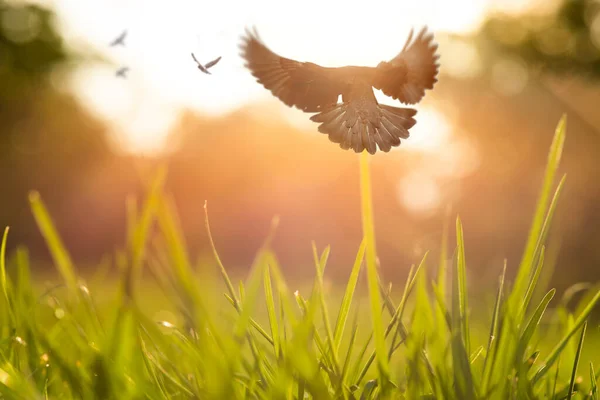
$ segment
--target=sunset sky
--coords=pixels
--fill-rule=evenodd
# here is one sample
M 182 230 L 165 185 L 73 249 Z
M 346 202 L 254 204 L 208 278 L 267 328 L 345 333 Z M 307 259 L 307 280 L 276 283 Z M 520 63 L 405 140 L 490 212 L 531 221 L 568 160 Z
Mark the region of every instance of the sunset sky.
M 243 1 L 239 0 L 175 0 L 169 3 L 155 0 L 37 0 L 53 7 L 57 12 L 59 25 L 68 45 L 80 50 L 99 53 L 109 60 L 109 64 L 95 63 L 78 67 L 75 73 L 64 76 L 58 73 L 55 81 L 60 87 L 73 89 L 93 113 L 108 121 L 126 149 L 136 152 L 152 152 L 160 149 L 171 126 L 176 122 L 180 112 L 186 108 L 207 114 L 225 113 L 250 102 L 270 102 L 291 121 L 309 127 L 313 125 L 303 113 L 279 103 L 244 69 L 242 60 L 239 56 L 238 44 L 245 27 L 256 26 L 266 44 L 281 55 L 303 61 L 311 61 L 325 66 L 360 65 L 377 65 L 380 61 L 392 58 L 402 49 L 410 29 L 427 25 L 434 32 L 466 33 L 477 29 L 487 13 L 496 10 L 519 12 L 526 8 L 540 6 L 541 0 L 429 0 L 407 1 L 371 0 L 359 8 L 344 0 L 327 1 L 307 0 L 301 3 L 270 0 Z M 449 131 L 447 118 L 424 102 L 425 106 L 418 106 L 419 120 L 407 145 L 426 149 L 442 142 Z M 477 65 L 468 48 L 445 52 L 440 46 L 442 72 L 446 64 L 450 73 Z M 212 69 L 213 75 L 209 76 L 198 71 L 191 57 L 192 51 L 203 63 L 222 55 L 222 61 Z M 125 29 L 129 30 L 125 47 L 108 47 L 109 43 Z M 117 79 L 114 74 L 117 67 L 125 65 L 131 68 L 127 79 Z M 391 104 L 392 100 L 377 92 L 380 102 Z

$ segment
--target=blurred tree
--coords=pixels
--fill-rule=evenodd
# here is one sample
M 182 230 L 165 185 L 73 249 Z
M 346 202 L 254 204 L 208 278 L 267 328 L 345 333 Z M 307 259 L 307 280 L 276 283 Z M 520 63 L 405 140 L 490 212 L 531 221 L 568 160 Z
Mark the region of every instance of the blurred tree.
M 539 150 L 549 144 L 553 126 L 563 112 L 568 114 L 568 137 L 560 169 L 569 175 L 554 222 L 552 242 L 561 246 L 556 261 L 557 269 L 554 276 L 554 284 L 563 289 L 576 281 L 598 280 L 597 266 L 600 261 L 600 250 L 596 244 L 600 234 L 600 215 L 597 204 L 600 193 L 600 171 L 597 166 L 600 149 L 600 119 L 596 109 L 600 98 L 598 83 L 600 76 L 600 0 L 558 0 L 549 5 L 516 14 L 496 13 L 490 15 L 480 31 L 469 37 L 450 37 L 448 42 L 464 44 L 476 54 L 474 65 L 478 65 L 477 72 L 461 76 L 457 74 L 447 81 L 447 89 L 438 88 L 438 95 L 446 89 L 446 97 L 457 96 L 455 102 L 461 104 L 456 124 L 469 132 L 484 156 L 476 174 L 469 178 L 472 184 L 506 197 L 505 189 L 498 185 L 500 176 L 511 188 L 512 200 L 498 202 L 501 207 L 511 203 L 519 206 L 502 215 L 507 229 L 515 229 L 505 218 L 525 209 L 523 199 L 532 199 L 537 188 L 530 183 L 539 181 L 541 165 L 545 163 L 545 153 Z M 515 246 L 509 260 L 520 256 Z M 552 247 L 548 253 L 554 253 L 558 250 Z M 457 57 L 458 51 L 447 58 Z M 442 54 L 442 72 L 445 58 Z M 520 219 L 529 218 L 523 214 Z
M 499 14 L 491 17 L 483 28 L 483 34 L 498 45 L 500 49 L 520 56 L 527 61 L 531 62 L 547 71 L 559 73 L 569 73 L 590 78 L 600 78 L 600 0 L 563 0 L 553 12 L 547 13 L 512 16 Z
M 27 206 L 27 192 L 32 189 L 40 190 L 49 204 L 58 204 L 85 179 L 87 173 L 110 154 L 103 125 L 84 112 L 73 97 L 60 87 L 59 72 L 82 58 L 65 47 L 59 34 L 51 11 L 38 5 L 0 0 L 0 184 L 5 190 L 0 190 L 0 227 L 11 225 L 11 244 L 23 240 L 39 243 L 38 236 Z

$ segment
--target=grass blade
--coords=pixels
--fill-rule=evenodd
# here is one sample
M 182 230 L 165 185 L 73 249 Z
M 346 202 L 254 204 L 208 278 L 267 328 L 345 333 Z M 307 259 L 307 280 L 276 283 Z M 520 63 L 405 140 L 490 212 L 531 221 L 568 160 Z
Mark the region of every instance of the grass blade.
M 0 276 L 2 288 L 5 297 L 6 303 L 6 307 L 11 320 L 14 324 L 14 314 L 12 309 L 11 300 L 9 296 L 8 289 L 8 284 L 6 272 L 6 250 L 9 227 L 6 227 L 4 232 L 0 246 Z
M 208 214 L 208 206 L 206 200 L 204 204 L 205 220 L 205 225 L 210 245 L 213 252 L 214 257 L 217 264 L 222 277 L 226 285 L 230 298 L 233 300 L 236 310 L 240 311 L 239 301 L 234 287 L 218 254 L 211 232 Z
M 77 293 L 77 281 L 73 264 L 71 259 L 63 243 L 41 198 L 39 193 L 34 191 L 29 194 L 29 200 L 34 217 L 41 232 L 45 240 L 56 265 L 64 280 L 71 294 Z
M 137 282 L 139 279 L 147 247 L 146 243 L 150 234 L 151 228 L 159 208 L 160 195 L 166 178 L 166 168 L 160 168 L 150 187 L 148 195 L 142 209 L 141 215 L 133 231 L 132 240 L 130 244 L 131 258 L 131 263 L 127 271 L 123 284 L 124 293 L 128 301 L 134 299 Z
M 265 296 L 267 308 L 267 314 L 269 321 L 274 350 L 276 359 L 280 359 L 280 352 L 279 329 L 277 319 L 270 275 L 270 269 L 268 264 L 265 264 L 264 273 L 264 284 Z
M 537 204 L 532 225 L 530 229 L 524 253 L 520 265 L 511 296 L 513 302 L 518 303 L 524 296 L 526 282 L 531 273 L 534 264 L 535 252 L 542 235 L 545 217 L 547 214 L 548 206 L 551 190 L 560 161 L 566 136 L 566 130 L 567 118 L 564 114 L 557 126 L 549 152 L 547 165 L 541 192 Z
M 589 369 L 590 367 L 590 383 L 591 387 L 590 392 L 590 396 L 591 400 L 598 400 L 598 399 L 597 379 L 594 370 L 593 362 L 590 362 Z
M 567 344 L 569 340 L 584 323 L 600 299 L 600 291 L 598 291 L 592 300 L 588 304 L 578 317 L 573 326 L 569 331 L 556 346 L 544 361 L 542 365 L 535 374 L 532 380 L 533 384 L 537 383 L 549 370 L 556 361 Z
M 388 324 L 384 333 L 384 337 L 385 339 L 396 325 L 397 327 L 396 332 L 400 335 L 402 340 L 406 339 L 406 330 L 402 323 L 402 317 L 404 313 L 407 300 L 412 291 L 412 290 L 416 283 L 417 278 L 421 269 L 425 264 L 428 252 L 426 253 L 416 270 L 414 270 L 414 264 L 410 269 L 408 278 L 406 282 L 402 298 L 397 308 L 395 308 L 388 296 L 384 296 L 384 301 L 391 313 L 392 317 Z M 359 385 L 366 374 L 370 366 L 376 357 L 376 350 L 374 350 L 360 372 L 356 381 L 356 385 Z M 365 351 L 372 337 L 372 334 L 365 345 Z
M 505 276 L 506 276 L 507 261 L 505 259 L 503 270 L 499 280 L 499 284 L 494 307 L 494 311 L 491 324 L 485 359 L 483 369 L 483 376 L 481 389 L 483 393 L 486 393 L 488 388 L 487 386 L 491 375 L 493 371 L 493 359 L 496 353 L 495 351 L 498 342 L 497 337 L 500 311 L 504 289 Z
M 571 400 L 572 396 L 573 396 L 578 366 L 581 355 L 583 344 L 587 326 L 587 322 L 585 322 L 582 327 L 581 332 L 580 338 L 578 344 L 571 376 L 567 400 Z
M 457 251 L 457 262 L 458 294 L 459 316 L 462 327 L 461 331 L 466 352 L 470 354 L 470 337 L 468 319 L 467 291 L 466 274 L 465 250 L 462 224 L 459 217 L 456 221 Z
M 350 382 L 347 379 L 349 367 L 356 339 L 358 330 L 358 315 L 359 314 L 355 315 L 350 338 L 343 367 L 342 366 L 341 381 L 346 383 Z
M 345 327 L 348 315 L 349 314 L 352 301 L 359 277 L 361 268 L 363 262 L 366 245 L 366 241 L 364 238 L 361 243 L 352 269 L 341 304 L 336 323 L 334 333 L 334 343 L 335 351 L 337 352 L 339 348 Z
M 338 356 L 335 347 L 333 333 L 331 327 L 327 305 L 324 292 L 323 273 L 327 259 L 328 259 L 331 247 L 327 246 L 322 255 L 320 262 L 315 258 L 315 264 L 317 276 L 316 281 L 318 288 L 318 299 L 321 306 L 321 312 L 326 333 L 327 342 L 329 349 L 330 364 L 332 365 L 335 374 L 339 377 L 341 373 Z M 316 258 L 316 246 L 313 242 L 313 251 Z
M 464 263 L 464 258 L 460 254 L 460 249 L 462 241 L 462 231 L 459 218 L 457 221 L 457 234 L 458 250 L 455 257 L 456 267 L 455 271 L 455 276 L 452 280 L 452 324 L 451 339 L 452 361 L 454 381 L 459 398 L 464 399 L 471 399 L 475 398 L 472 373 L 465 341 L 468 336 L 464 331 L 465 329 L 464 321 L 466 310 L 466 289 Z
M 515 363 L 515 368 L 522 368 L 526 349 L 528 345 L 546 310 L 548 305 L 556 293 L 556 289 L 552 289 L 545 295 L 528 322 L 520 338 L 517 348 L 516 356 L 514 361 Z
M 525 295 L 525 298 L 523 299 L 521 309 L 518 317 L 517 318 L 519 325 L 525 315 L 534 292 L 543 266 L 545 255 L 545 249 L 542 245 L 540 252 L 539 259 L 537 264 L 533 271 L 533 273 Z
M 522 311 L 523 302 L 527 294 L 528 282 L 531 283 L 531 277 L 534 276 L 533 269 L 538 265 L 539 255 L 542 246 L 549 229 L 551 218 L 557 203 L 559 195 L 564 183 L 564 178 L 559 185 L 552 198 L 550 209 L 548 207 L 554 180 L 560 161 L 566 135 L 566 116 L 563 116 L 557 126 L 549 152 L 544 178 L 524 252 L 518 270 L 514 285 L 506 301 L 505 311 L 497 351 L 499 358 L 494 368 L 496 372 L 492 375 L 488 386 L 495 386 L 499 392 L 498 396 L 506 398 L 509 383 L 506 379 L 512 367 L 518 341 L 517 336 L 525 315 Z
M 389 379 L 389 364 L 386 350 L 383 323 L 380 312 L 381 306 L 381 301 L 379 291 L 378 275 L 376 263 L 376 255 L 372 195 L 369 164 L 370 160 L 368 152 L 363 151 L 360 156 L 360 178 L 363 234 L 366 242 L 366 252 L 367 278 L 369 290 L 369 297 L 375 344 L 379 374 L 380 388 L 385 388 Z

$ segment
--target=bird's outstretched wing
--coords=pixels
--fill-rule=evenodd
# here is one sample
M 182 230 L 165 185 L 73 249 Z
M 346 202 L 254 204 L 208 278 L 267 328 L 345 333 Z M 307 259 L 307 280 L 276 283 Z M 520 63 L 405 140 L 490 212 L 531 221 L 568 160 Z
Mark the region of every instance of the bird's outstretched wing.
M 208 69 L 209 68 L 215 65 L 220 61 L 222 57 L 220 56 L 214 60 L 211 61 L 207 63 L 204 67 Z
M 242 52 L 241 56 L 246 60 L 246 66 L 262 85 L 288 106 L 294 106 L 306 112 L 319 112 L 330 106 L 335 105 L 344 86 L 332 78 L 335 69 L 323 67 L 309 62 L 300 62 L 282 57 L 268 49 L 261 41 L 256 31 L 252 32 L 246 29 L 246 34 L 240 47 Z
M 206 67 L 199 62 L 195 56 L 194 53 L 191 53 L 191 55 L 193 59 L 197 65 L 198 69 L 207 74 L 211 74 L 206 68 Z
M 438 61 L 439 57 L 436 52 L 438 46 L 433 41 L 433 34 L 427 32 L 427 28 L 423 28 L 413 40 L 413 29 L 402 51 L 389 62 L 383 62 L 378 65 L 373 84 L 375 88 L 382 90 L 384 94 L 407 104 L 416 104 L 423 98 L 426 89 L 432 89 L 437 80 L 439 65 Z

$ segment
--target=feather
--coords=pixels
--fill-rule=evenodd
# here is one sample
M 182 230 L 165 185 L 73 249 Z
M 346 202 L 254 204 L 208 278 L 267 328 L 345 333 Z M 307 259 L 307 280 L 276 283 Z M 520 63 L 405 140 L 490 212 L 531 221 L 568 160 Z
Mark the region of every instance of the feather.
M 295 107 L 305 112 L 314 113 L 309 119 L 319 124 L 318 131 L 328 135 L 329 140 L 344 149 L 351 149 L 357 153 L 365 150 L 374 155 L 378 148 L 385 153 L 401 144 L 401 139 L 407 139 L 410 134 L 409 130 L 416 124 L 416 110 L 379 104 L 374 96 L 373 87 L 381 90 L 386 95 L 405 103 L 412 104 L 419 102 L 427 89 L 432 89 L 437 80 L 440 56 L 436 54 L 437 46 L 433 41 L 433 35 L 423 28 L 416 34 L 412 29 L 400 53 L 390 61 L 380 63 L 376 68 L 356 67 L 326 68 L 310 62 L 302 62 L 280 56 L 265 46 L 255 29 L 247 29 L 240 48 L 246 66 L 257 81 L 287 106 Z M 341 94 L 342 103 L 337 102 Z

